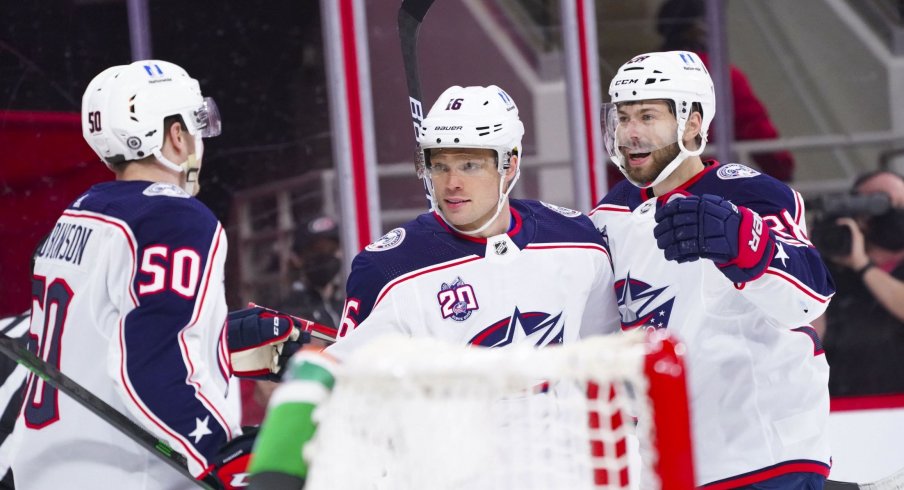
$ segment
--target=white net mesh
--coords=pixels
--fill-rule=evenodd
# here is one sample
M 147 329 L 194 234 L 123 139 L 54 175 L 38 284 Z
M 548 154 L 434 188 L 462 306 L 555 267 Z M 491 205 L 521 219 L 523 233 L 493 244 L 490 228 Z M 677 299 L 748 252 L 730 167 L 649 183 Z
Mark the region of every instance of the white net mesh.
M 635 431 L 632 416 L 649 419 L 649 404 L 646 398 L 647 385 L 643 372 L 645 347 L 641 336 L 618 336 L 588 339 L 577 344 L 542 349 L 514 346 L 504 349 L 468 348 L 419 339 L 386 339 L 362 349 L 339 370 L 332 398 L 315 412 L 320 427 L 304 455 L 312 462 L 306 489 L 555 489 L 628 488 L 627 435 Z M 648 480 L 652 487 L 660 487 L 655 479 Z

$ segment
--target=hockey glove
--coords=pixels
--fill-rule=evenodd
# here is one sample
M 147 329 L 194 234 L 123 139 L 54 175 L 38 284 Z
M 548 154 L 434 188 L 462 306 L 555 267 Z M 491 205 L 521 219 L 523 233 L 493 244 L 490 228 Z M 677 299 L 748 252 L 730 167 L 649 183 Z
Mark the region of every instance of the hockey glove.
M 243 427 L 243 434 L 233 439 L 221 448 L 213 459 L 204 476 L 210 475 L 217 485 L 216 490 L 230 490 L 248 488 L 250 475 L 247 470 L 251 459 L 253 446 L 259 429 L 253 426 Z
M 729 280 L 736 283 L 750 282 L 763 274 L 771 261 L 774 250 L 774 240 L 769 230 L 765 228 L 761 217 L 746 207 L 738 206 L 718 196 L 710 195 L 681 197 L 675 194 L 661 198 L 655 216 L 656 224 L 654 231 L 658 247 L 663 250 L 666 259 L 682 263 L 704 258 L 712 260 Z
M 305 330 L 297 318 L 257 305 L 229 313 L 227 319 L 227 340 L 233 375 L 245 378 L 278 381 L 290 357 L 303 345 L 311 341 L 311 333 Z

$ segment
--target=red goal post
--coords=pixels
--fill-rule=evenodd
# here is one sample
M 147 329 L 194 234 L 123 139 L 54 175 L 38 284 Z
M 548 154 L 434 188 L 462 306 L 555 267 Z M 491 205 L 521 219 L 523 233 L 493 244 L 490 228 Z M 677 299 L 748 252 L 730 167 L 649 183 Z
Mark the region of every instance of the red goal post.
M 334 390 L 313 414 L 318 429 L 304 453 L 310 465 L 306 489 L 532 489 L 625 489 L 639 486 L 628 477 L 640 473 L 642 487 L 669 490 L 693 489 L 694 483 L 683 345 L 660 333 L 646 334 L 635 333 L 589 338 L 575 344 L 537 349 L 517 345 L 501 349 L 469 348 L 427 339 L 385 338 L 363 348 L 336 369 Z M 629 470 L 628 439 L 635 436 L 640 440 L 641 470 Z

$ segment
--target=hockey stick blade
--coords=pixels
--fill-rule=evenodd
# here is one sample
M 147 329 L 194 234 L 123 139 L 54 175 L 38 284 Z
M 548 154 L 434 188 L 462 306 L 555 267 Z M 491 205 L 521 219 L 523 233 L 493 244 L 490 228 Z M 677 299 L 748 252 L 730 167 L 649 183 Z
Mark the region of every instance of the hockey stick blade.
M 77 402 L 89 411 L 100 417 L 126 436 L 154 454 L 163 461 L 200 487 L 207 489 L 217 488 L 215 481 L 207 478 L 203 481 L 196 480 L 188 470 L 186 458 L 182 454 L 175 451 L 164 441 L 159 439 L 54 367 L 48 364 L 30 351 L 16 339 L 3 335 L 0 338 L 0 352 L 23 366 L 33 373 Z
M 885 478 L 869 483 L 853 483 L 827 480 L 824 487 L 825 490 L 904 490 L 904 468 L 901 468 L 895 473 Z

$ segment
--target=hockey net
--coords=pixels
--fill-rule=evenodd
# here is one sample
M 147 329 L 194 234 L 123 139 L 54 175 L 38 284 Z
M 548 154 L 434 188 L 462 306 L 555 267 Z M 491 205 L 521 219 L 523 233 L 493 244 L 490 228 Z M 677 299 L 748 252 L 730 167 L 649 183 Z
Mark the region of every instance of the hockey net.
M 538 349 L 516 346 L 500 349 L 459 347 L 424 339 L 386 338 L 360 350 L 338 369 L 332 395 L 314 414 L 319 429 L 304 454 L 311 466 L 305 489 L 571 489 L 632 488 L 629 478 L 640 473 L 643 488 L 675 490 L 694 488 L 682 346 L 663 336 L 647 337 L 637 334 L 591 338 L 575 344 Z M 641 467 L 629 471 L 628 443 L 633 434 L 641 441 Z

